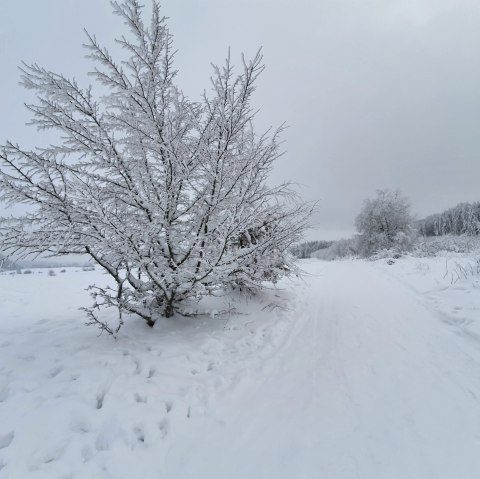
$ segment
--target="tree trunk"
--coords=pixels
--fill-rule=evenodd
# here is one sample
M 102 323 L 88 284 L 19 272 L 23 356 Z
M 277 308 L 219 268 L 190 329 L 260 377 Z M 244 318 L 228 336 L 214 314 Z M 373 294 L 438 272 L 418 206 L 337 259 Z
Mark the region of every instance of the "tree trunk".
M 171 300 L 165 300 L 164 303 L 164 316 L 167 318 L 173 317 L 174 313 L 173 300 L 169 299 Z

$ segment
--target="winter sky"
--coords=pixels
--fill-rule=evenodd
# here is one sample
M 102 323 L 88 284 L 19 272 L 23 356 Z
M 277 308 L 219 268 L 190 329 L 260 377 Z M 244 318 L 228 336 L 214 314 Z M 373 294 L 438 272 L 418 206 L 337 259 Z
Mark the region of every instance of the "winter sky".
M 411 200 L 414 212 L 420 217 L 466 201 L 480 200 L 480 1 L 473 0 L 163 0 L 162 4 L 175 40 L 179 84 L 190 98 L 195 99 L 209 86 L 210 62 L 222 63 L 229 45 L 236 64 L 240 64 L 240 53 L 250 57 L 262 45 L 266 68 L 256 94 L 256 106 L 261 109 L 257 124 L 259 129 L 285 122 L 290 126 L 284 135 L 286 153 L 279 161 L 273 175 L 274 182 L 289 180 L 299 183 L 298 189 L 307 200 L 319 200 L 319 211 L 314 220 L 319 229 L 311 237 L 323 238 L 347 236 L 353 232 L 353 221 L 365 197 L 373 195 L 377 188 L 400 188 Z M 33 62 L 88 82 L 84 74 L 88 67 L 81 45 L 85 39 L 84 26 L 106 44 L 124 31 L 118 18 L 112 15 L 109 0 L 16 0 L 3 3 L 0 19 L 0 144 L 7 139 L 31 146 L 41 146 L 43 141 L 31 127 L 24 127 L 29 117 L 22 103 L 30 97 L 18 84 L 18 65 L 20 61 Z

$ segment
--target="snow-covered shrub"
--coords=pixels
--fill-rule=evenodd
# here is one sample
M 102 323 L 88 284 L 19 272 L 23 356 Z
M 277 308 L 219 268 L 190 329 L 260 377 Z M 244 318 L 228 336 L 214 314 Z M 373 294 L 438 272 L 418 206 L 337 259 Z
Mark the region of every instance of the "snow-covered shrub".
M 137 0 L 127 0 L 122 3 L 112 2 L 115 12 L 129 28 L 131 36 L 118 39 L 126 56 L 117 60 L 88 33 L 87 48 L 95 66 L 91 75 L 99 89 L 81 87 L 76 80 L 47 70 L 37 65 L 23 65 L 23 85 L 36 93 L 39 102 L 27 106 L 34 116 L 31 122 L 41 129 L 53 129 L 60 133 L 60 144 L 28 152 L 12 142 L 7 143 L 0 153 L 0 200 L 28 203 L 34 207 L 34 214 L 2 221 L 0 232 L 0 246 L 20 255 L 42 252 L 57 254 L 87 254 L 114 279 L 115 288 L 90 288 L 96 303 L 87 311 L 91 322 L 111 331 L 95 314 L 99 307 L 118 307 L 122 325 L 122 311 L 135 313 L 152 325 L 159 314 L 169 317 L 181 309 L 182 301 L 215 293 L 222 288 L 240 285 L 254 291 L 262 287 L 265 280 L 276 280 L 296 267 L 286 251 L 302 237 L 311 208 L 299 200 L 287 184 L 273 187 L 266 182 L 275 160 L 282 154 L 279 137 L 283 129 L 257 134 L 253 124 L 256 107 L 251 107 L 251 98 L 263 68 L 260 52 L 249 62 L 243 61 L 241 72 L 236 75 L 229 57 L 222 67 L 214 67 L 212 90 L 196 102 L 187 99 L 175 83 L 172 37 L 155 1 L 150 22 L 142 20 L 142 7 Z
M 394 249 L 399 253 L 410 251 L 413 247 L 416 241 L 418 236 L 414 228 L 409 228 L 408 232 L 401 231 L 396 234 L 394 240 Z
M 357 238 L 353 238 L 345 239 L 340 239 L 332 242 L 332 244 L 327 248 L 318 251 L 313 254 L 313 257 L 324 260 L 331 261 L 344 258 L 356 256 L 358 253 Z
M 303 242 L 299 244 L 292 247 L 290 251 L 294 257 L 302 259 L 309 258 L 317 251 L 326 249 L 330 247 L 333 243 L 333 241 L 316 240 L 314 241 Z
M 364 256 L 370 256 L 382 250 L 388 250 L 393 249 L 403 251 L 410 249 L 414 241 L 416 235 L 416 231 L 413 227 L 413 220 L 410 210 L 410 205 L 407 198 L 403 196 L 399 191 L 382 190 L 378 190 L 376 198 L 365 200 L 363 207 L 355 221 L 355 226 L 360 234 L 357 241 L 359 253 Z
M 414 246 L 412 254 L 419 257 L 429 257 L 436 256 L 443 253 L 456 253 L 460 254 L 467 253 L 475 253 L 480 254 L 480 236 L 460 235 L 450 235 L 427 237 L 419 237 Z

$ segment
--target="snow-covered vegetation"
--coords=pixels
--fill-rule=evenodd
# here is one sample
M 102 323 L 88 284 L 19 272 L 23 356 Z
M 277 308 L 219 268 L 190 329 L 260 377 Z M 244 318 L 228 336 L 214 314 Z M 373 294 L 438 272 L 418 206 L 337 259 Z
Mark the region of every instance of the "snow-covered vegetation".
M 92 282 L 106 287 L 113 280 L 99 269 L 93 271 L 71 268 L 48 277 L 47 270 L 32 270 L 32 275 L 0 274 L 0 373 L 0 478 L 96 477 L 121 479 L 142 478 L 292 478 L 304 471 L 304 477 L 339 478 L 403 477 L 472 478 L 480 473 L 476 421 L 479 395 L 480 279 L 475 261 L 469 254 L 451 253 L 433 258 L 402 257 L 390 266 L 385 260 L 334 262 L 311 260 L 302 263 L 308 280 L 283 280 L 275 291 L 267 291 L 248 301 L 242 295 L 203 300 L 205 311 L 236 310 L 242 314 L 222 314 L 196 319 L 160 319 L 153 331 L 140 321 L 128 322 L 117 340 L 84 327 L 78 309 L 89 295 L 84 289 Z
M 33 64 L 22 67 L 22 84 L 37 94 L 38 102 L 27 106 L 33 114 L 32 123 L 42 130 L 53 129 L 61 134 L 59 143 L 30 152 L 9 141 L 0 152 L 0 198 L 10 203 L 28 203 L 33 209 L 28 214 L 1 220 L 0 247 L 9 254 L 24 256 L 49 253 L 57 255 L 86 254 L 115 280 L 107 289 L 92 285 L 93 307 L 85 309 L 90 322 L 111 333 L 117 333 L 124 320 L 123 313 L 132 313 L 143 318 L 152 327 L 159 315 L 170 317 L 176 313 L 187 314 L 186 302 L 234 288 L 258 291 L 266 280 L 275 282 L 295 269 L 287 250 L 302 236 L 312 207 L 303 203 L 286 184 L 274 188 L 266 183 L 274 161 L 281 155 L 279 139 L 282 127 L 272 132 L 256 133 L 253 123 L 255 113 L 250 101 L 263 67 L 260 52 L 250 61 L 244 61 L 240 73 L 236 74 L 229 56 L 223 66 L 214 68 L 211 91 L 198 102 L 188 100 L 175 83 L 172 38 L 156 2 L 149 23 L 143 18 L 138 0 L 127 0 L 123 3 L 113 2 L 114 13 L 127 25 L 130 35 L 117 40 L 127 54 L 125 58 L 116 59 L 89 33 L 86 47 L 94 66 L 92 74 L 98 87 L 81 87 L 75 80 Z M 118 326 L 112 326 L 103 321 L 97 312 L 104 307 L 115 307 L 119 313 Z
M 333 241 L 318 240 L 314 241 L 309 241 L 294 245 L 290 250 L 291 254 L 297 258 L 304 259 L 312 257 L 312 254 L 320 250 L 326 249 L 330 247 L 333 243 Z
M 35 64 L 22 65 L 22 84 L 37 96 L 27 107 L 45 145 L 31 150 L 10 142 L 0 149 L 0 200 L 13 208 L 9 217 L 0 218 L 0 479 L 351 479 L 475 479 L 480 477 L 480 202 L 465 203 L 417 221 L 414 206 L 399 190 L 379 189 L 374 198 L 355 200 L 355 236 L 334 241 L 303 241 L 314 210 L 288 183 L 275 186 L 271 172 L 282 153 L 282 127 L 259 132 L 253 95 L 264 68 L 260 51 L 235 69 L 229 53 L 223 66 L 213 66 L 211 87 L 195 102 L 179 89 L 172 37 L 156 0 L 146 12 L 138 0 L 111 1 L 113 11 L 127 27 L 112 50 L 107 50 L 94 35 L 87 33 L 88 58 L 93 61 L 93 87 Z M 294 86 L 276 100 L 281 107 L 298 103 L 298 66 L 313 56 L 294 49 L 282 51 L 282 61 L 291 61 L 295 51 Z M 344 184 L 361 188 L 369 175 L 364 163 Z M 357 142 L 366 138 L 360 129 L 351 145 L 360 159 L 367 159 Z M 348 72 L 349 83 L 356 85 L 355 96 L 371 107 L 369 95 L 358 95 L 357 79 Z M 327 148 L 333 161 L 323 172 L 333 171 L 342 158 Z M 302 143 L 308 146 L 312 135 L 302 128 Z M 309 101 L 331 94 L 308 91 Z M 348 123 L 335 117 L 345 139 Z M 343 103 L 360 108 L 342 93 Z M 201 7 L 211 16 L 208 0 Z M 375 115 L 368 113 L 368 131 Z M 289 48 L 294 33 L 285 35 Z
M 456 235 L 478 235 L 480 232 L 480 202 L 462 203 L 441 213 L 429 216 L 419 222 L 419 229 L 424 236 L 436 236 L 449 234 Z
M 309 256 L 325 260 L 334 260 L 344 258 L 366 257 L 372 259 L 396 257 L 406 253 L 419 257 L 431 257 L 448 253 L 468 253 L 480 255 L 480 235 L 477 227 L 479 210 L 478 203 L 463 203 L 442 213 L 430 216 L 422 220 L 414 221 L 408 199 L 397 191 L 379 190 L 374 200 L 366 200 L 363 208 L 355 222 L 359 233 L 350 238 L 337 240 L 332 242 L 312 242 L 303 243 L 292 250 L 297 257 L 303 257 L 298 253 L 309 249 L 310 245 L 322 244 L 321 248 L 313 252 L 309 251 Z

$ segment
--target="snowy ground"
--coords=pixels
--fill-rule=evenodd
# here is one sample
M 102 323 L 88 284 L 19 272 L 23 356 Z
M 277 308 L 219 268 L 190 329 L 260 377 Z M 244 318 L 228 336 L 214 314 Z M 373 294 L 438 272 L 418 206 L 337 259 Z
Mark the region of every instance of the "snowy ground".
M 306 282 L 283 282 L 281 291 L 269 292 L 257 301 L 246 304 L 239 300 L 236 308 L 249 314 L 213 319 L 163 321 L 152 330 L 136 320 L 126 326 L 117 341 L 81 324 L 84 318 L 77 308 L 91 301 L 83 289 L 92 281 L 106 281 L 98 271 L 88 272 L 72 269 L 56 274 L 0 275 L 0 478 L 146 478 L 237 479 L 276 478 L 459 478 L 480 478 L 480 326 L 479 276 L 470 274 L 453 283 L 445 273 L 445 258 L 420 259 L 404 258 L 389 266 L 384 260 L 373 263 L 361 261 L 305 262 Z M 465 265 L 469 258 L 458 259 Z
M 386 261 L 377 261 L 375 266 L 380 268 L 390 276 L 395 278 L 421 298 L 422 302 L 442 321 L 452 326 L 457 334 L 461 334 L 480 346 L 480 254 L 458 254 L 446 253 L 437 257 L 429 258 L 416 258 L 408 257 L 399 259 L 392 265 L 388 265 Z

